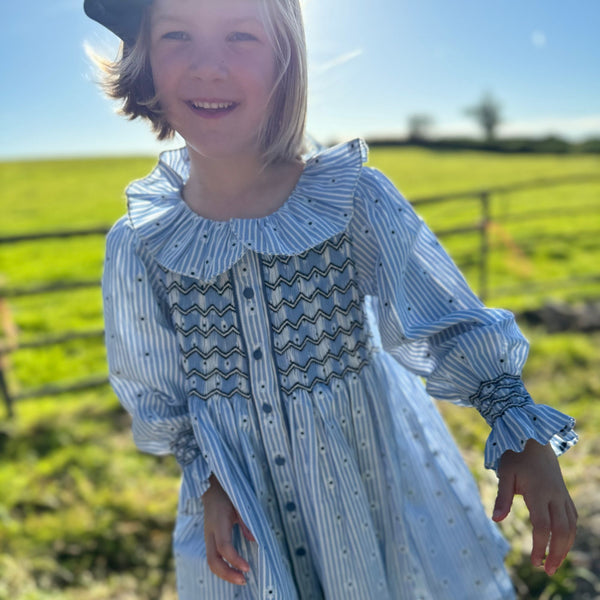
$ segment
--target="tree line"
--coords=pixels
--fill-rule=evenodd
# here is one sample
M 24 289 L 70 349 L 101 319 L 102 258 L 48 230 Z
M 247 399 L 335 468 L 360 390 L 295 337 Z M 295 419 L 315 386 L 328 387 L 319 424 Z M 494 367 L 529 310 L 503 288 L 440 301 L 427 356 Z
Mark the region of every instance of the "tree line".
M 435 120 L 429 115 L 424 113 L 418 113 L 410 115 L 407 122 L 408 132 L 405 139 L 384 139 L 370 140 L 370 145 L 415 145 L 445 149 L 464 149 L 487 150 L 505 152 L 589 153 L 600 153 L 600 136 L 580 142 L 570 142 L 557 135 L 548 135 L 537 138 L 522 136 L 499 138 L 497 134 L 499 127 L 503 120 L 501 103 L 490 93 L 485 93 L 477 104 L 464 109 L 464 113 L 476 122 L 483 135 L 477 139 L 464 136 L 455 136 L 440 138 L 434 138 L 430 133 Z

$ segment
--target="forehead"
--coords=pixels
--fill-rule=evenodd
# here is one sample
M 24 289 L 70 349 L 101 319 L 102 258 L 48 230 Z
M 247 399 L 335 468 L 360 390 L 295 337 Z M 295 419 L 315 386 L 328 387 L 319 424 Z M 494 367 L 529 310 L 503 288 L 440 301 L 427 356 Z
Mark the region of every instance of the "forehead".
M 151 12 L 153 22 L 164 19 L 175 18 L 211 20 L 224 20 L 236 21 L 252 19 L 264 21 L 264 11 L 266 3 L 261 0 L 154 0 L 152 5 Z

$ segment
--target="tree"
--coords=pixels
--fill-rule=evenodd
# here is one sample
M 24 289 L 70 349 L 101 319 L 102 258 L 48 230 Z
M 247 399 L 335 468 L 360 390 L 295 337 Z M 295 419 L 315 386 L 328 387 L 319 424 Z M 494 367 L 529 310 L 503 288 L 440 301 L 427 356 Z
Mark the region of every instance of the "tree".
M 428 131 L 433 123 L 433 119 L 427 114 L 416 114 L 408 116 L 408 137 L 410 141 L 416 142 L 425 140 L 428 136 Z
M 495 100 L 491 94 L 486 92 L 478 104 L 465 110 L 466 114 L 474 118 L 483 129 L 485 139 L 489 142 L 494 141 L 496 134 L 496 130 L 502 119 L 501 114 L 501 108 L 499 103 Z

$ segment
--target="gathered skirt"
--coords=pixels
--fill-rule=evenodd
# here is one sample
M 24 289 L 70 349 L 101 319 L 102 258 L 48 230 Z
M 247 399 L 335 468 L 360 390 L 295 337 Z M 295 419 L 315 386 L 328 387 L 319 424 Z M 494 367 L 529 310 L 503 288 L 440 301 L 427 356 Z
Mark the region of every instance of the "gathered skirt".
M 514 598 L 513 586 L 503 564 L 508 545 L 483 510 L 476 485 L 442 419 L 419 378 L 409 373 L 384 351 L 377 351 L 359 376 L 351 375 L 339 394 L 298 394 L 283 405 L 292 456 L 269 459 L 273 444 L 262 434 L 256 411 L 261 409 L 233 399 L 225 405 L 205 406 L 203 422 L 206 438 L 198 441 L 215 457 L 213 470 L 258 542 L 248 542 L 235 527 L 233 544 L 250 565 L 246 586 L 236 586 L 218 578 L 207 568 L 201 502 L 190 512 L 181 505 L 173 538 L 179 600 L 279 599 L 284 600 L 395 600 L 404 599 L 451 600 L 496 600 Z

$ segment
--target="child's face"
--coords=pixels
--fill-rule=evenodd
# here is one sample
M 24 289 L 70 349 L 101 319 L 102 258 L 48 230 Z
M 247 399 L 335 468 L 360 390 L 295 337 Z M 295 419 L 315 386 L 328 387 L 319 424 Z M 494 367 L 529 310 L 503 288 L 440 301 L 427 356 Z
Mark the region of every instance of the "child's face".
M 263 23 L 258 0 L 155 0 L 151 11 L 150 32 L 150 56 L 154 85 L 167 121 L 186 141 L 188 147 L 203 156 L 215 158 L 250 153 L 258 155 L 257 134 L 265 116 L 276 73 L 274 52 Z

